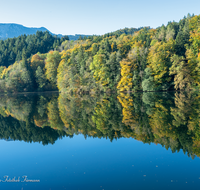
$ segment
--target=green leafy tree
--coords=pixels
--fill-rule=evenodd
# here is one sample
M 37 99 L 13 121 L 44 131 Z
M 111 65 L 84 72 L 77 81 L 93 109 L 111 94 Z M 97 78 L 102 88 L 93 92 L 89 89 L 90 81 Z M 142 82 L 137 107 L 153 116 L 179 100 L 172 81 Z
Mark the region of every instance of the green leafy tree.
M 59 52 L 57 51 L 50 51 L 47 55 L 47 57 L 45 61 L 45 67 L 46 71 L 45 74 L 47 78 L 51 83 L 52 84 L 52 88 L 56 88 L 57 78 L 57 69 L 59 64 L 61 60 L 61 56 Z
M 46 78 L 43 72 L 43 71 L 39 65 L 36 71 L 36 81 L 40 90 L 42 90 L 45 85 L 46 81 Z

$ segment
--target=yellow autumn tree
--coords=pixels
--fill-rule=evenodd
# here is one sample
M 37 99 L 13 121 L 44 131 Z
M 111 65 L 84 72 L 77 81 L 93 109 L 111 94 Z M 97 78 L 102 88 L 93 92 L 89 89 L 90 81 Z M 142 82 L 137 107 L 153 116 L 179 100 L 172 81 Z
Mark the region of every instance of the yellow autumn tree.
M 128 91 L 132 90 L 133 82 L 133 74 L 134 66 L 131 61 L 127 60 L 128 59 L 124 59 L 120 62 L 121 70 L 121 78 L 117 86 L 117 89 L 120 91 Z
M 148 56 L 148 67 L 150 67 L 152 71 L 152 73 L 154 77 L 154 81 L 157 87 L 161 89 L 166 90 L 170 88 L 172 81 L 173 83 L 172 78 L 169 74 L 169 68 L 172 66 L 171 57 L 174 53 L 174 44 L 175 44 L 174 40 L 170 39 L 170 40 L 166 42 L 161 41 L 161 42 L 155 41 L 157 42 L 152 43 L 152 45 L 150 48 Z

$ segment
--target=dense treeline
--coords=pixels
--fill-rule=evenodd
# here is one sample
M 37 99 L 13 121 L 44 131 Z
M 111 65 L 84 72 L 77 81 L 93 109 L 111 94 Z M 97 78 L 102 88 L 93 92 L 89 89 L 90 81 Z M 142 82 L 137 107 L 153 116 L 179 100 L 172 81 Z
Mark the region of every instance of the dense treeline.
M 118 37 L 119 35 L 95 37 L 77 43 L 70 46 L 69 42 L 61 44 L 66 45 L 61 53 L 61 60 L 58 67 L 57 78 L 57 83 L 58 89 L 62 92 L 71 92 L 92 91 L 90 92 L 115 90 L 122 91 L 151 91 L 176 90 L 188 90 L 198 88 L 200 79 L 199 70 L 199 64 L 200 32 L 199 34 L 200 26 L 200 16 L 191 16 L 189 15 L 178 22 L 169 22 L 166 27 L 164 25 L 156 29 L 144 28 L 132 35 L 127 35 L 123 34 Z
M 47 96 L 45 95 L 36 96 L 0 97 L 0 138 L 6 139 L 21 140 L 28 142 L 41 142 L 44 144 L 53 143 L 59 138 L 65 136 L 71 137 L 76 134 L 83 134 L 85 138 L 90 137 L 101 138 L 118 139 L 122 137 L 129 138 L 133 138 L 141 141 L 145 143 L 158 143 L 174 152 L 182 150 L 190 156 L 194 157 L 194 155 L 200 156 L 200 141 L 199 118 L 200 99 L 199 93 L 189 91 L 187 92 L 165 93 L 167 92 L 157 93 L 152 92 L 128 94 L 122 93 L 118 94 L 100 94 L 97 96 L 82 95 L 82 96 L 77 95 L 67 96 L 62 93 L 58 95 Z
M 36 35 L 23 35 L 16 38 L 4 40 L 0 41 L 1 54 L 0 61 L 0 80 L 0 92 L 13 92 L 34 91 L 57 90 L 57 70 L 59 65 L 61 61 L 62 56 L 60 52 L 63 52 L 75 47 L 79 48 L 82 43 L 83 45 L 86 41 L 90 43 L 88 43 L 88 47 L 95 42 L 99 43 L 106 37 L 102 36 L 88 36 L 87 40 L 82 40 L 82 38 L 77 41 L 68 41 L 68 37 L 59 38 L 51 35 L 47 32 L 41 32 L 37 31 Z M 79 62 L 83 58 L 80 52 L 80 57 L 76 56 Z M 91 83 L 96 83 L 92 78 Z M 88 73 L 90 73 L 90 70 L 88 66 Z M 84 49 L 81 50 L 85 51 Z M 34 53 L 39 52 L 36 54 Z M 132 31 L 132 29 L 129 30 Z
M 22 35 L 18 37 L 13 38 L 9 38 L 5 40 L 0 40 L 0 66 L 5 66 L 7 67 L 12 64 L 16 61 L 18 61 L 22 60 L 22 57 L 25 56 L 28 58 L 32 55 L 33 55 L 39 52 L 42 53 L 46 53 L 51 50 L 61 45 L 62 41 L 69 40 L 68 36 L 65 36 L 61 38 L 54 36 L 47 31 L 46 32 L 38 31 L 37 30 L 36 34 L 30 35 Z
M 69 40 L 67 36 L 61 38 L 51 35 L 48 31 L 44 32 L 38 31 L 35 35 L 22 35 L 16 38 L 9 38 L 5 40 L 0 40 L 0 92 L 17 92 L 41 90 L 57 90 L 56 85 L 52 84 L 51 80 L 47 80 L 49 79 L 44 76 L 44 68 L 45 64 L 44 60 L 50 56 L 45 55 L 39 53 L 46 53 L 50 51 L 59 47 L 63 41 Z M 39 57 L 36 53 L 40 54 Z
M 131 34 L 131 35 L 140 30 L 144 28 L 145 27 L 141 27 L 139 28 L 128 28 L 120 29 L 116 31 L 104 34 L 104 37 L 115 36 L 119 36 L 123 34 L 127 34 L 125 35 L 130 34 Z
M 200 80 L 199 68 L 200 30 L 200 16 L 191 16 L 189 15 L 178 22 L 169 22 L 166 27 L 164 25 L 156 29 L 150 29 L 149 27 L 143 28 L 131 35 L 125 33 L 119 36 L 118 32 L 99 36 L 88 36 L 87 38 L 74 41 L 64 40 L 61 45 L 54 50 L 44 54 L 38 53 L 27 59 L 27 55 L 22 52 L 22 60 L 18 61 L 6 68 L 0 67 L 1 78 L 0 81 L 0 90 L 9 92 L 30 91 L 37 90 L 41 91 L 48 90 L 54 90 L 58 88 L 60 92 L 67 93 L 83 93 L 87 92 L 94 93 L 102 91 L 106 92 L 109 91 L 156 91 L 179 90 L 189 90 L 199 88 Z M 128 33 L 132 31 L 124 28 L 124 32 Z

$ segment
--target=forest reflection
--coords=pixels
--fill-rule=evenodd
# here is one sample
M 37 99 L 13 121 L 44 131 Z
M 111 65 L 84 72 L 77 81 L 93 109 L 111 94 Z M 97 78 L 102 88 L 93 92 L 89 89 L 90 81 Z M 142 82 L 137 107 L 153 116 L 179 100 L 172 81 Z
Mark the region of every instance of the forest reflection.
M 0 138 L 10 140 L 22 140 L 26 142 L 42 142 L 43 145 L 54 144 L 57 139 L 67 136 L 71 138 L 77 134 L 83 134 L 85 138 L 89 137 L 100 138 L 108 138 L 112 141 L 120 138 L 133 138 L 148 144 L 153 143 L 160 144 L 167 149 L 170 148 L 173 153 L 181 150 L 190 157 L 200 156 L 200 122 L 199 118 L 200 114 L 200 95 L 196 92 L 164 92 L 160 93 L 156 92 L 149 92 L 147 93 L 141 93 L 129 94 L 125 93 L 115 94 L 85 95 L 75 95 L 71 96 L 60 93 L 33 95 L 3 96 L 0 97 Z

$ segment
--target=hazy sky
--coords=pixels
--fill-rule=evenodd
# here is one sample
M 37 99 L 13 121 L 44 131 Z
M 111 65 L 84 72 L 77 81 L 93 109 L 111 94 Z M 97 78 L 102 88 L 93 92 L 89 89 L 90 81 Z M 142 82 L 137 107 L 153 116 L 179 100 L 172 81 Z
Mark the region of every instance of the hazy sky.
M 45 27 L 55 34 L 63 34 L 67 35 L 74 34 L 102 34 L 117 30 L 118 29 L 128 27 L 134 27 L 136 28 L 144 26 L 148 26 L 155 28 L 163 24 L 167 25 L 168 21 L 178 21 L 189 13 L 199 15 L 200 13 L 200 0 L 170 0 L 166 1 L 154 0 L 102 0 L 98 1 L 86 0 L 75 0 L 71 1 L 67 0 L 36 0 L 32 1 L 22 0 L 4 0 L 1 2 L 0 23 L 14 23 L 21 24 L 28 27 Z

